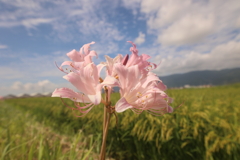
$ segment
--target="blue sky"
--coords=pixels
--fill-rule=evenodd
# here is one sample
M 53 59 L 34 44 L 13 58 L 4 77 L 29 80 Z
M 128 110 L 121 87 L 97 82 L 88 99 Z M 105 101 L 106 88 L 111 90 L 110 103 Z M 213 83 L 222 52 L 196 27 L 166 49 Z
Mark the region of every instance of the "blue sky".
M 57 69 L 54 64 L 55 61 L 60 64 L 69 58 L 65 54 L 73 49 L 78 50 L 82 45 L 93 41 L 97 42 L 92 47 L 99 55 L 99 59 L 94 59 L 95 63 L 99 63 L 104 60 L 104 54 L 114 57 L 118 54 L 127 54 L 131 45 L 125 41 L 134 41 L 137 45 L 140 54 L 144 53 L 152 56 L 151 61 L 157 63 L 161 62 L 161 64 L 154 72 L 160 76 L 199 70 L 218 70 L 228 68 L 240 67 L 240 5 L 239 0 L 181 0 L 172 0 L 168 1 L 162 0 L 72 0 L 61 0 L 57 1 L 43 0 L 0 0 L 0 95 L 14 94 L 17 95 L 21 93 L 51 92 L 57 87 L 70 87 L 71 85 L 62 78 L 64 74 Z

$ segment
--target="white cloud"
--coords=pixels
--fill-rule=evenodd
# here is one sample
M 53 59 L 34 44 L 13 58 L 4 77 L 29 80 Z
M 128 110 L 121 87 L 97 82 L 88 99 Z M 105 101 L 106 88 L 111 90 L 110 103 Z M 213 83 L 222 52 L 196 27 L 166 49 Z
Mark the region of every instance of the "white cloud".
M 231 34 L 239 25 L 238 19 L 240 14 L 240 4 L 238 0 L 228 0 L 230 1 L 218 0 L 202 1 L 186 0 L 182 1 L 176 0 L 167 1 L 163 0 L 142 0 L 133 2 L 135 3 L 127 6 L 133 10 L 136 10 L 136 6 L 140 6 L 139 7 L 140 12 L 144 15 L 147 22 L 148 32 L 149 33 L 156 36 L 156 41 L 163 44 L 170 45 L 186 45 L 199 42 L 203 42 L 207 39 L 214 41 L 222 37 L 225 33 Z
M 33 83 L 26 83 L 18 81 L 16 81 L 10 84 L 11 85 L 0 86 L 0 94 L 1 96 L 5 96 L 9 94 L 17 95 L 26 94 L 43 93 L 41 94 L 52 92 L 57 88 L 59 88 L 66 87 L 79 92 L 75 87 L 68 82 L 62 83 L 54 83 L 49 80 L 45 79 L 47 80 L 43 80 Z
M 38 84 L 40 86 L 46 86 L 51 83 L 49 80 L 42 80 L 44 81 L 39 81 Z
M 65 55 L 67 52 L 61 54 L 63 55 L 40 55 L 32 53 L 30 57 L 29 55 L 24 55 L 20 53 L 13 53 L 14 55 L 10 54 L 9 52 L 10 57 L 4 57 L 6 56 L 1 57 L 4 62 L 5 59 L 10 62 L 5 65 L 0 66 L 0 71 L 1 69 L 0 75 L 1 79 L 7 81 L 12 80 L 31 81 L 38 79 L 41 79 L 45 77 L 54 78 L 52 77 L 57 77 L 61 78 L 62 75 L 63 77 L 63 73 L 56 67 L 54 62 L 56 61 L 59 66 L 63 61 L 69 60 L 67 56 Z M 17 58 L 17 63 L 13 61 L 16 61 Z
M 175 45 L 190 44 L 196 42 L 198 42 L 205 37 L 211 33 L 214 29 L 214 20 L 213 16 L 210 15 L 206 17 L 204 17 L 201 15 L 187 15 L 181 19 L 175 23 L 174 22 L 171 26 L 161 32 L 163 33 L 158 36 L 158 41 L 159 43 L 172 45 L 175 44 Z
M 14 79 L 23 78 L 24 76 L 24 75 L 19 68 L 10 67 L 9 65 L 9 67 L 5 66 L 0 66 L 0 71 L 1 69 L 0 75 L 1 79 L 7 79 L 5 80 Z
M 91 49 L 96 51 L 98 55 L 98 58 L 95 57 L 92 59 L 95 60 L 101 58 L 103 58 L 103 54 L 104 55 L 115 53 L 119 51 L 119 48 L 117 44 L 113 42 L 108 42 L 108 44 L 96 43 L 95 44 L 91 46 Z
M 190 8 L 190 1 L 165 1 L 164 0 L 159 2 L 155 0 L 151 0 L 151 4 L 147 1 L 143 0 L 141 4 L 141 11 L 146 15 L 147 19 L 148 31 L 153 33 L 157 33 L 154 31 L 158 31 L 158 35 L 159 34 L 161 33 L 159 31 L 165 28 L 165 27 L 169 27 L 170 25 L 183 17 L 187 10 L 188 12 Z
M 11 89 L 18 90 L 20 90 L 24 88 L 23 84 L 19 81 L 16 81 L 16 83 L 15 81 L 11 87 Z
M 59 87 L 58 85 L 53 83 L 48 80 L 42 80 L 44 81 L 39 81 L 36 83 L 24 83 L 17 81 L 12 84 L 8 89 L 9 89 L 10 93 L 15 93 L 16 96 L 18 94 L 29 93 L 27 94 L 36 93 L 53 92 L 57 87 Z
M 161 65 L 157 68 L 156 73 L 160 75 L 166 75 L 178 73 L 183 73 L 191 71 L 200 70 L 218 70 L 227 68 L 231 68 L 240 67 L 240 42 L 232 41 L 229 42 L 224 44 L 219 45 L 214 48 L 208 53 L 204 53 L 204 54 L 196 52 L 197 51 L 186 52 L 186 51 L 181 54 L 176 55 L 172 54 L 175 56 L 170 55 L 162 59 L 159 55 L 155 57 L 155 61 L 162 61 Z
M 137 9 L 139 8 L 139 3 L 140 5 L 141 0 L 122 0 L 123 5 L 125 8 L 132 9 L 134 15 L 138 14 L 137 13 Z
M 145 42 L 145 34 L 141 32 L 139 32 L 139 36 L 134 40 L 135 43 L 139 45 Z
M 235 39 L 236 41 L 240 41 L 240 34 L 236 35 Z
M 236 22 L 236 28 L 240 28 L 240 15 Z
M 14 0 L 10 1 L 6 0 L 0 0 L 4 3 L 11 4 L 12 6 L 22 8 L 27 8 L 36 9 L 40 8 L 39 2 L 38 4 L 36 1 L 32 0 Z
M 26 19 L 22 20 L 22 25 L 23 25 L 27 28 L 35 28 L 33 27 L 37 26 L 41 24 L 44 24 L 52 22 L 52 19 L 44 18 L 33 18 L 29 19 Z
M 0 49 L 5 49 L 9 47 L 6 45 L 1 45 L 0 43 Z
M 155 0 L 144 0 L 140 1 L 141 3 L 141 12 L 148 14 L 151 14 L 156 12 L 161 6 L 163 2 L 162 0 L 157 1 Z
M 14 10 L 0 10 L 0 27 L 8 28 L 18 26 L 23 26 L 30 32 L 32 31 L 28 29 L 30 29 L 39 27 L 39 25 L 44 24 L 48 24 L 52 29 L 51 34 L 45 35 L 48 36 L 57 37 L 63 41 L 72 41 L 80 38 L 78 37 L 82 35 L 88 37 L 94 37 L 94 39 L 98 39 L 103 43 L 109 42 L 113 40 L 118 41 L 123 39 L 124 35 L 122 35 L 116 26 L 111 23 L 107 18 L 106 8 L 108 12 L 114 11 L 114 7 L 116 7 L 118 3 L 103 3 L 98 0 L 89 1 L 85 0 L 77 1 L 73 1 L 69 2 L 68 0 L 56 1 L 51 1 L 45 0 L 41 1 L 25 0 L 16 0 L 10 1 L 4 0 L 0 2 Z

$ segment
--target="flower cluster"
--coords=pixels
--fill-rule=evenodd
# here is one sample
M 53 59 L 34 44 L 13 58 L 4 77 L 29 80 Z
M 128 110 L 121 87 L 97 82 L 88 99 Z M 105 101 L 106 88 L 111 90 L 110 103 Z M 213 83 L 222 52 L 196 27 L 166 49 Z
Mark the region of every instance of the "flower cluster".
M 137 113 L 141 113 L 143 111 L 147 111 L 154 115 L 161 115 L 173 112 L 173 108 L 169 104 L 173 100 L 165 93 L 166 87 L 156 74 L 151 71 L 157 67 L 157 65 L 148 61 L 147 60 L 151 57 L 145 54 L 139 55 L 135 43 L 129 42 L 133 45 L 130 49 L 131 55 L 126 55 L 124 56 L 120 54 L 113 59 L 106 55 L 106 61 L 96 65 L 92 62 L 92 57 L 97 55 L 96 51 L 90 51 L 90 45 L 95 43 L 93 42 L 84 45 L 79 51 L 73 50 L 66 55 L 73 61 L 64 61 L 58 69 L 67 74 L 62 78 L 64 78 L 74 85 L 80 92 L 76 92 L 67 88 L 63 88 L 57 89 L 52 93 L 52 97 L 68 98 L 75 102 L 76 109 L 80 111 L 84 115 L 90 111 L 93 106 L 100 104 L 102 100 L 101 93 L 103 88 L 107 89 L 109 98 L 113 87 L 119 87 L 121 97 L 115 105 L 115 112 L 121 112 L 130 109 Z M 100 77 L 100 72 L 105 67 L 106 69 L 106 77 L 104 78 Z

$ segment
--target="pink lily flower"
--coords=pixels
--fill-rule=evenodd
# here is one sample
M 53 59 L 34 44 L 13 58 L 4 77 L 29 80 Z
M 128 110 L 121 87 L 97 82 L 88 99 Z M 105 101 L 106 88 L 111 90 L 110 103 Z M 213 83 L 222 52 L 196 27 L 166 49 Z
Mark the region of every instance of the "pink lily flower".
M 119 63 L 122 61 L 123 57 L 121 54 L 119 54 L 114 58 L 112 58 L 106 55 L 105 56 L 106 62 L 102 62 L 100 63 L 106 66 L 106 71 L 107 75 L 109 75 L 115 77 L 116 75 L 115 71 L 114 70 L 114 64 Z
M 147 73 L 145 72 L 156 68 L 158 66 L 154 63 L 149 62 L 146 60 L 150 59 L 150 56 L 146 54 L 142 54 L 140 57 L 138 54 L 138 49 L 137 49 L 135 44 L 133 42 L 129 41 L 127 41 L 133 45 L 134 46 L 130 48 L 130 50 L 132 53 L 130 57 L 128 57 L 128 55 L 125 56 L 122 61 L 122 64 L 128 67 L 135 65 L 139 65 L 138 66 L 141 71 L 142 72 Z
M 81 47 L 80 51 L 73 50 L 66 55 L 73 61 L 64 61 L 59 68 L 59 69 L 67 74 L 63 78 L 69 81 L 80 92 L 76 92 L 67 88 L 63 88 L 57 89 L 52 93 L 52 97 L 68 98 L 75 102 L 76 108 L 72 108 L 70 109 L 78 110 L 85 115 L 87 113 L 91 110 L 93 106 L 97 105 L 102 101 L 101 92 L 104 85 L 108 88 L 108 98 L 110 98 L 112 87 L 116 86 L 120 87 L 121 98 L 115 105 L 117 112 L 122 112 L 128 109 L 130 109 L 138 113 L 140 113 L 145 110 L 155 115 L 161 115 L 165 113 L 173 112 L 173 108 L 168 105 L 173 100 L 165 94 L 166 87 L 158 77 L 154 73 L 150 72 L 151 67 L 153 70 L 157 65 L 146 61 L 151 57 L 145 54 L 139 55 L 135 44 L 129 41 L 134 46 L 129 49 L 133 53 L 129 56 L 127 55 L 124 57 L 120 54 L 114 58 L 111 58 L 105 55 L 106 61 L 96 66 L 92 61 L 92 57 L 98 54 L 94 51 L 90 51 L 90 45 L 95 43 L 92 42 Z M 106 66 L 107 77 L 103 80 L 100 76 L 101 69 Z M 62 66 L 66 65 L 71 68 L 63 70 Z M 80 106 L 77 102 L 83 103 L 85 106 Z
M 155 64 L 147 61 L 150 57 L 149 55 L 143 54 L 140 56 L 138 55 L 138 51 L 135 44 L 133 42 L 129 41 L 127 41 L 133 45 L 134 46 L 130 48 L 130 50 L 132 53 L 130 56 L 130 58 L 128 54 L 123 57 L 120 53 L 119 55 L 114 58 L 110 58 L 109 56 L 105 56 L 106 62 L 104 62 L 100 63 L 106 66 L 107 75 L 109 75 L 115 77 L 116 77 L 116 73 L 114 68 L 114 64 L 118 63 L 122 63 L 124 66 L 129 67 L 135 65 L 137 65 L 142 74 L 147 74 L 149 71 L 150 70 L 154 69 L 158 66 Z
M 163 114 L 172 112 L 174 110 L 168 104 L 171 99 L 170 99 L 164 91 L 166 87 L 162 82 L 156 75 L 151 72 L 148 72 L 148 74 L 142 74 L 137 65 L 135 65 L 128 67 L 123 65 L 119 63 L 120 64 L 115 64 L 115 69 L 118 75 L 121 98 L 117 103 L 116 102 L 115 108 L 117 112 L 122 112 L 128 109 L 132 109 L 135 113 L 140 113 L 145 110 L 155 115 L 163 115 Z
M 68 98 L 75 102 L 87 103 L 89 103 L 84 105 L 86 106 L 81 106 L 76 103 L 75 104 L 75 105 L 80 112 L 85 114 L 89 112 L 92 108 L 94 105 L 98 105 L 101 101 L 101 91 L 104 84 L 109 81 L 109 78 L 106 79 L 102 85 L 99 81 L 100 77 L 100 73 L 102 69 L 105 65 L 102 64 L 96 65 L 92 63 L 92 56 L 97 56 L 96 52 L 94 51 L 90 51 L 89 49 L 91 44 L 95 44 L 92 42 L 90 43 L 85 45 L 84 44 L 78 53 L 75 49 L 70 52 L 66 55 L 73 61 L 67 61 L 63 62 L 59 69 L 67 74 L 63 78 L 67 80 L 81 92 L 82 93 L 75 92 L 72 90 L 67 88 L 63 88 L 57 89 L 52 93 L 52 97 L 55 97 Z M 70 70 L 66 68 L 65 72 L 62 68 L 63 65 L 67 65 L 71 67 Z M 69 73 L 67 72 L 66 71 L 69 70 Z M 75 109 L 77 108 L 73 108 L 71 109 Z
M 71 67 L 71 71 L 73 68 L 76 69 L 80 67 L 78 66 L 82 64 L 79 62 L 83 62 L 84 66 L 85 66 L 90 63 L 92 63 L 92 57 L 95 56 L 97 57 L 97 53 L 95 51 L 91 51 L 90 49 L 90 45 L 95 43 L 96 42 L 92 42 L 87 44 L 86 44 L 81 47 L 79 52 L 75 50 L 73 50 L 67 53 L 67 56 L 73 61 L 64 61 L 59 68 L 58 66 L 57 66 L 60 70 L 66 73 L 69 73 L 65 71 L 64 71 L 62 67 L 62 66 L 67 65 Z
M 90 103 L 82 107 L 76 103 L 75 104 L 75 105 L 80 112 L 85 114 L 89 112 L 92 108 L 94 105 L 98 105 L 101 101 L 101 91 L 103 84 L 99 83 L 99 74 L 102 67 L 97 67 L 95 64 L 91 63 L 86 66 L 85 66 L 84 62 L 79 63 L 79 68 L 77 71 L 76 69 L 64 76 L 63 78 L 67 80 L 75 86 L 81 93 L 75 92 L 70 89 L 66 88 L 63 88 L 57 89 L 52 93 L 52 97 L 55 97 L 68 98 L 74 101 L 75 102 Z

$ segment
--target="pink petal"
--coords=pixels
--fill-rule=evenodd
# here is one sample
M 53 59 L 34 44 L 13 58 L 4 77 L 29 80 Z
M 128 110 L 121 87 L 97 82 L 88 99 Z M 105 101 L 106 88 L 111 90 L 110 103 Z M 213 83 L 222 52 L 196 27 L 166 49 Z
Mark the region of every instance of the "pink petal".
M 142 54 L 141 56 L 143 61 L 145 61 L 151 58 L 150 56 L 146 54 Z
M 78 111 L 81 113 L 83 113 L 83 115 L 79 115 L 81 116 L 75 114 L 76 117 L 82 117 L 86 115 L 93 107 L 92 105 L 90 108 L 84 111 L 80 110 Z
M 87 54 L 92 57 L 94 56 L 98 57 L 97 53 L 95 53 L 97 52 L 93 50 L 89 52 L 91 53 Z
M 101 101 L 101 92 L 99 91 L 95 94 L 97 95 L 87 95 L 91 102 L 95 105 L 99 104 Z
M 76 69 L 78 70 L 84 67 L 84 65 L 85 67 L 84 62 L 72 62 L 71 66 Z
M 99 79 L 97 66 L 95 64 L 91 63 L 89 64 L 84 68 L 83 75 L 81 75 L 81 78 L 83 78 L 87 84 L 91 86 L 91 88 L 95 88 L 98 83 L 99 85 Z
M 56 90 L 52 93 L 52 97 L 56 97 L 67 98 L 71 99 L 73 101 L 80 102 L 89 103 L 90 101 L 90 99 L 86 96 L 77 92 L 75 92 L 72 90 L 68 88 L 61 88 L 57 89 L 54 89 Z
M 130 50 L 133 54 L 137 55 L 138 54 L 138 50 L 136 49 L 136 45 L 131 41 L 126 41 L 132 44 L 134 46 L 130 48 Z
M 92 57 L 95 56 L 97 57 L 97 53 L 94 51 L 90 51 L 90 53 L 85 56 L 84 59 L 85 65 L 90 64 L 88 63 L 92 63 Z
M 115 106 L 116 113 L 117 112 L 122 112 L 130 108 L 133 108 L 133 106 L 132 106 L 128 103 L 124 97 L 123 97 L 119 100 L 118 101 Z
M 149 75 L 145 78 L 143 84 L 142 82 L 142 87 L 145 88 L 150 82 L 155 81 L 160 81 L 159 77 L 154 74 L 151 74 Z
M 64 71 L 61 67 L 58 66 L 56 62 L 55 63 L 56 67 L 61 71 L 67 74 L 68 74 L 68 73 Z
M 78 74 L 74 73 L 75 72 L 70 72 L 70 73 L 62 77 L 67 80 L 71 83 L 80 91 L 86 94 L 88 90 L 87 89 L 87 84 L 84 83 Z
M 169 105 L 167 109 L 168 113 L 171 113 L 175 110 L 170 106 Z
M 130 90 L 131 88 L 131 87 L 135 86 L 138 81 L 139 77 L 140 79 L 141 74 L 139 70 L 137 65 L 131 66 L 132 67 L 127 67 L 123 65 L 120 63 L 119 63 L 115 65 L 115 70 L 118 75 L 120 83 L 120 87 L 124 89 L 122 90 L 128 90 L 126 89 Z
M 171 103 L 175 100 L 173 98 L 169 97 L 167 97 L 167 102 L 169 103 Z
M 164 82 L 160 81 L 157 85 L 157 88 L 162 89 L 160 90 L 165 91 L 167 88 L 167 86 L 162 83 Z
M 72 61 L 64 61 L 59 68 L 61 69 L 59 70 L 62 70 L 63 72 L 63 70 L 62 66 L 67 65 L 69 65 L 69 67 L 72 63 Z
M 119 86 L 119 83 L 117 79 L 111 76 L 107 76 L 101 84 L 104 85 L 115 87 L 113 86 Z
M 100 77 L 100 73 L 103 68 L 104 67 L 107 65 L 103 64 L 98 64 L 97 66 L 98 74 L 99 78 Z
M 149 104 L 145 109 L 146 110 L 152 109 L 157 111 L 160 110 L 164 109 L 168 107 L 168 103 L 163 99 L 158 99 L 156 100 L 155 101 L 155 102 Z
M 89 54 L 90 45 L 95 43 L 96 42 L 92 42 L 84 45 L 80 48 L 80 53 L 85 55 L 85 56 Z M 83 54 L 83 52 L 84 52 L 84 53 Z
M 78 51 L 74 50 L 73 50 L 68 53 L 67 54 L 68 57 L 73 61 L 78 62 L 83 61 L 83 58 L 82 58 L 80 53 Z

